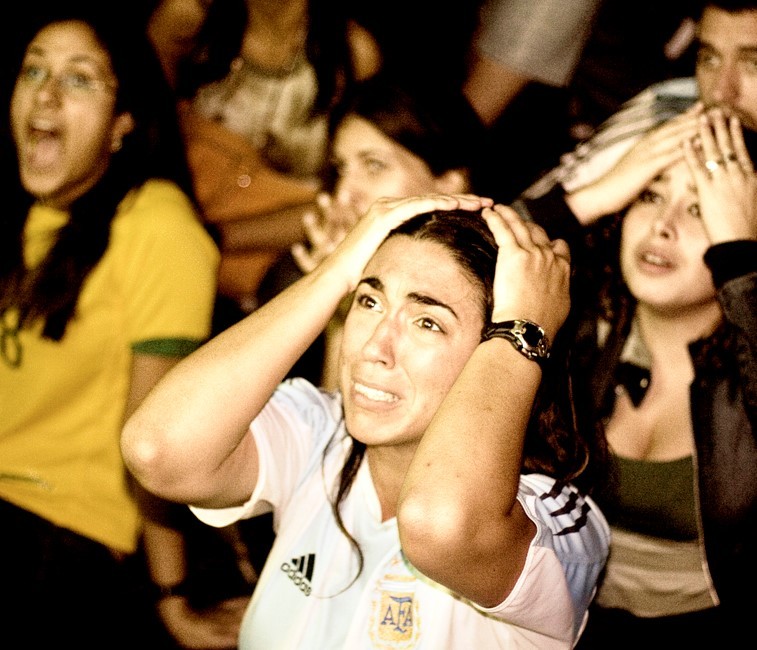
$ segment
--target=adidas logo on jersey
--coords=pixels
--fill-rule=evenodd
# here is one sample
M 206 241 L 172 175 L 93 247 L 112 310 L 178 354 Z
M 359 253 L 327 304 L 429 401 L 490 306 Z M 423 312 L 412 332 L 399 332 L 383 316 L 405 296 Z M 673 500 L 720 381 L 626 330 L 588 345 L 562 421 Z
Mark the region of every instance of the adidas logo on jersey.
M 300 556 L 282 564 L 281 569 L 298 588 L 303 592 L 305 596 L 309 596 L 312 590 L 311 585 L 315 563 L 315 554 L 311 554 Z

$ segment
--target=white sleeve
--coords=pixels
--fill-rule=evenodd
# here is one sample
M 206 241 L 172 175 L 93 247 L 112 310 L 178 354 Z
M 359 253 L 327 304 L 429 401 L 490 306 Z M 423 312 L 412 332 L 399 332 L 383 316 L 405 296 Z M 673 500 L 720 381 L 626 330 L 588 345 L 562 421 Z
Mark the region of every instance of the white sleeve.
M 534 80 L 554 86 L 565 86 L 571 78 L 589 35 L 600 0 L 550 0 L 539 2 L 528 0 L 488 0 L 481 9 L 480 26 L 474 42 L 479 53 L 523 74 Z
M 556 629 L 572 630 L 573 638 L 577 638 L 584 625 L 588 607 L 595 593 L 598 578 L 608 556 L 610 534 L 609 527 L 602 513 L 591 499 L 580 494 L 573 486 L 558 483 L 553 479 L 539 474 L 529 474 L 521 477 L 518 499 L 527 514 L 536 524 L 537 532 L 529 550 L 523 571 L 515 587 L 505 601 L 496 607 L 480 609 L 520 626 L 548 634 Z
M 336 396 L 321 391 L 302 378 L 281 383 L 261 412 L 250 425 L 250 434 L 254 437 L 258 453 L 259 467 L 257 483 L 250 498 L 243 505 L 226 508 L 210 509 L 190 506 L 191 511 L 204 523 L 218 527 L 223 527 L 242 519 L 273 511 L 276 529 L 276 512 L 286 507 L 300 480 L 313 463 L 321 462 L 323 448 L 337 429 L 340 421 L 341 405 Z
M 599 126 L 591 137 L 577 145 L 575 149 L 561 156 L 560 164 L 542 176 L 522 193 L 525 198 L 540 198 L 560 183 L 566 192 L 572 192 L 591 183 L 609 171 L 632 146 L 647 132 L 688 109 L 698 98 L 698 87 L 694 76 L 670 79 L 653 84 L 624 103 L 621 108 Z

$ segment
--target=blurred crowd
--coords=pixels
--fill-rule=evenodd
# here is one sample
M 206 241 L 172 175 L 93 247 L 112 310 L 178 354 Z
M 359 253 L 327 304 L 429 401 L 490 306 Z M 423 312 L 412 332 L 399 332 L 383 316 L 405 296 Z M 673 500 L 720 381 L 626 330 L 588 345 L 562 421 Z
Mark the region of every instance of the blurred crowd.
M 240 627 L 282 523 L 275 510 L 208 527 L 172 491 L 170 471 L 164 467 L 165 494 L 149 488 L 129 470 L 145 462 L 136 446 L 124 464 L 122 427 L 178 364 L 312 274 L 380 199 L 472 194 L 512 208 L 521 218 L 570 246 L 571 311 L 563 328 L 575 426 L 603 440 L 576 488 L 595 501 L 609 525 L 609 556 L 589 603 L 574 603 L 580 623 L 570 639 L 548 647 L 607 648 L 667 647 L 725 647 L 746 634 L 752 579 L 757 579 L 757 321 L 757 187 L 753 164 L 757 141 L 757 3 L 736 1 L 512 0 L 369 2 L 336 0 L 143 0 L 105 8 L 95 0 L 37 1 L 4 21 L 2 44 L 2 157 L 8 178 L 0 234 L 0 560 L 7 637 L 23 647 L 237 649 Z M 350 292 L 286 371 L 331 393 L 340 391 L 340 352 L 353 297 Z

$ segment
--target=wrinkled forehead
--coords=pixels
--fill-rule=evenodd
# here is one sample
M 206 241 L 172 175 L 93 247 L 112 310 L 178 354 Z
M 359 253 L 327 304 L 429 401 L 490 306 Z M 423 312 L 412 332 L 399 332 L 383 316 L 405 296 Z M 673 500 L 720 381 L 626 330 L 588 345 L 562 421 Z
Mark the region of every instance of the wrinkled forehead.
M 404 234 L 393 234 L 384 240 L 378 248 L 366 266 L 366 271 L 379 275 L 383 273 L 393 272 L 400 276 L 412 276 L 443 285 L 445 280 L 457 275 L 464 276 L 464 271 L 450 250 L 439 242 L 428 239 L 420 239 Z
M 472 276 L 447 247 L 438 242 L 425 239 L 416 239 L 406 235 L 394 235 L 385 240 L 367 265 L 363 274 L 363 282 L 368 278 L 370 286 L 378 288 L 386 295 L 418 303 L 444 305 L 448 306 L 462 323 L 473 328 L 480 327 L 487 315 L 485 291 L 481 280 Z

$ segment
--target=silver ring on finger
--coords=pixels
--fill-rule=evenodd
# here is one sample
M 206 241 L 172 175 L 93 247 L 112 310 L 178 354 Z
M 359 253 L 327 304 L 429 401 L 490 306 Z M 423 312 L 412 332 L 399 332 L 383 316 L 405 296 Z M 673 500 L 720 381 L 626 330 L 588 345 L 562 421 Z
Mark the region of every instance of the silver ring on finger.
M 723 159 L 718 159 L 716 160 L 706 160 L 704 164 L 707 170 L 712 173 L 725 163 Z

